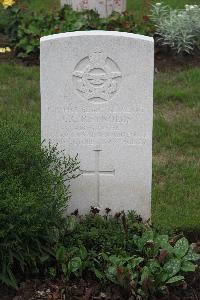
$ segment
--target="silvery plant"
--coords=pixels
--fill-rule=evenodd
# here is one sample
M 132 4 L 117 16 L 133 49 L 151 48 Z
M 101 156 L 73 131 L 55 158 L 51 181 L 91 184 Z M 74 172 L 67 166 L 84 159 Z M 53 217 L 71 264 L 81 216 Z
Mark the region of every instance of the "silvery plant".
M 178 53 L 183 53 L 185 52 L 190 54 L 194 49 L 196 47 L 200 47 L 200 5 L 185 5 L 185 9 L 172 9 L 162 3 L 157 3 L 152 6 L 152 8 L 150 17 L 156 28 L 155 34 L 159 36 L 158 41 L 163 45 L 167 45 Z

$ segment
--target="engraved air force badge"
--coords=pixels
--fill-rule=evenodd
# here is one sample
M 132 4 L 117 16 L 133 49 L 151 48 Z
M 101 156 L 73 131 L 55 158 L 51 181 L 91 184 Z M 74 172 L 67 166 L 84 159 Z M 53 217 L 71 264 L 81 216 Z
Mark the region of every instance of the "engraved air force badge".
M 99 50 L 94 50 L 89 56 L 84 58 L 77 64 L 73 73 L 73 78 L 75 87 L 79 94 L 87 100 L 92 103 L 100 104 L 108 101 L 112 99 L 119 89 L 120 82 L 122 77 L 122 75 L 118 66 L 111 58 L 105 55 L 103 51 Z

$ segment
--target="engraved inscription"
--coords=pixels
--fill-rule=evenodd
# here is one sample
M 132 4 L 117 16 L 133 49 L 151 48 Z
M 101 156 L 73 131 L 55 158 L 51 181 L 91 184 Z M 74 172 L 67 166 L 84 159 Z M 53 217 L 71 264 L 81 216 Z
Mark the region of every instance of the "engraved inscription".
M 73 78 L 75 87 L 79 94 L 91 103 L 95 103 L 99 104 L 104 103 L 110 100 L 117 93 L 122 76 L 122 75 L 118 66 L 113 60 L 105 55 L 103 51 L 96 49 L 89 56 L 84 58 L 77 64 L 73 73 Z
M 151 142 L 147 137 L 146 130 L 143 129 L 146 127 L 139 123 L 144 112 L 139 108 L 135 113 L 131 111 L 116 112 L 108 111 L 103 111 L 97 112 L 96 110 L 91 112 L 85 112 L 85 110 L 79 110 L 70 106 L 63 109 L 62 107 L 57 107 L 57 109 L 53 109 L 54 123 L 50 122 L 56 131 L 59 131 L 60 138 L 57 137 L 58 142 L 61 143 L 66 139 L 68 144 L 77 146 L 80 145 L 92 145 L 94 146 L 98 144 L 103 145 L 108 145 L 117 144 L 141 146 Z M 52 110 L 49 107 L 48 111 Z

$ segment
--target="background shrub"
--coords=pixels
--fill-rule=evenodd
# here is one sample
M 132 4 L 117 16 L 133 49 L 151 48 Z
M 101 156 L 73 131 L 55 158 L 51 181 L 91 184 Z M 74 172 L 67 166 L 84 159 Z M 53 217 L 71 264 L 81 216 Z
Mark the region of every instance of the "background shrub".
M 97 13 L 93 11 L 86 11 L 80 12 L 74 11 L 70 6 L 66 6 L 59 11 L 53 14 L 45 13 L 30 13 L 25 16 L 21 13 L 21 18 L 16 35 L 13 40 L 17 54 L 21 57 L 33 56 L 38 58 L 39 56 L 40 37 L 48 35 L 55 34 L 63 32 L 67 32 L 89 30 L 115 30 L 133 32 L 136 30 L 136 26 L 133 17 L 129 15 L 123 16 L 119 14 L 115 13 L 109 18 L 104 19 L 100 19 Z
M 15 6 L 2 10 L 6 15 L 5 19 L 9 20 L 3 31 L 8 35 L 13 45 L 18 56 L 24 58 L 29 57 L 38 59 L 39 55 L 40 37 L 57 33 L 88 30 L 112 30 L 148 34 L 151 29 L 146 23 L 136 24 L 133 14 L 127 12 L 122 15 L 118 13 L 113 13 L 110 17 L 102 19 L 99 16 L 95 11 L 86 11 L 80 12 L 74 11 L 70 6 L 66 6 L 54 13 L 46 12 L 33 12 L 20 9 Z M 3 20 L 0 24 L 0 31 L 2 31 L 3 25 Z
M 170 7 L 166 6 L 161 3 L 158 3 L 152 6 L 151 19 L 154 23 L 156 28 L 155 32 L 159 37 L 158 41 L 163 45 L 167 45 L 178 53 L 184 53 L 182 52 L 191 53 L 195 47 L 199 47 L 200 35 L 200 6 L 196 5 L 186 5 L 184 9 L 171 9 Z
M 16 283 L 15 276 L 20 265 L 22 271 L 28 269 L 37 270 L 38 266 L 47 258 L 45 254 L 47 249 L 51 247 L 59 238 L 59 230 L 63 225 L 63 212 L 70 197 L 69 185 L 64 184 L 76 177 L 79 166 L 77 159 L 63 157 L 52 145 L 47 148 L 41 148 L 41 144 L 26 132 L 12 125 L 1 122 L 0 127 L 0 228 L 0 280 L 5 283 L 16 287 Z
M 81 241 L 88 251 L 94 251 L 98 253 L 104 252 L 108 252 L 114 254 L 121 254 L 128 251 L 133 252 L 134 244 L 134 240 L 135 234 L 143 232 L 146 228 L 142 223 L 137 221 L 138 216 L 134 212 L 130 212 L 127 219 L 123 214 L 119 214 L 119 217 L 112 218 L 108 216 L 101 217 L 100 215 L 93 215 L 92 213 L 82 218 L 80 222 L 76 222 L 73 230 L 73 234 L 68 233 L 65 237 L 63 242 L 66 247 L 68 245 L 73 246 L 77 246 L 77 241 Z M 69 229 L 72 226 L 68 226 Z

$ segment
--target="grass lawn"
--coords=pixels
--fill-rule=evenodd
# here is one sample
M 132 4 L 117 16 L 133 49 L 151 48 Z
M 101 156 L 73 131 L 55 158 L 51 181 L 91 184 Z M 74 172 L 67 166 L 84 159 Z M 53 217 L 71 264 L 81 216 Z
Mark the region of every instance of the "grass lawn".
M 199 142 L 200 140 L 198 134 L 200 130 L 199 122 L 200 106 L 200 92 L 199 88 L 200 84 L 200 69 L 194 68 L 182 72 L 170 73 L 161 73 L 156 75 L 155 82 L 154 102 L 155 106 L 154 111 L 154 156 L 152 206 L 153 221 L 155 225 L 160 227 L 185 229 L 189 230 L 200 229 L 200 201 L 199 197 L 200 193 L 200 189 L 198 173 L 200 164 L 198 160 Z M 40 139 L 40 105 L 39 82 L 39 67 L 25 67 L 20 65 L 4 64 L 0 64 L 0 119 L 4 119 L 11 120 L 27 128 L 31 134 L 36 134 Z
M 127 10 L 132 11 L 138 20 L 138 18 L 141 18 L 141 16 L 148 15 L 149 13 L 149 4 L 159 2 L 161 2 L 167 5 L 169 5 L 173 8 L 183 8 L 185 4 L 199 4 L 199 0 L 158 0 L 154 1 L 148 0 L 127 0 Z
M 199 172 L 200 160 L 198 160 L 200 147 L 199 131 L 200 131 L 199 121 L 200 113 L 200 69 L 195 68 L 183 72 L 175 73 L 163 73 L 157 76 L 155 81 L 154 104 L 154 146 L 153 150 L 154 158 L 153 181 L 153 221 L 157 224 L 179 228 L 196 229 L 200 229 L 200 197 Z
M 161 1 L 141 0 L 127 0 L 127 9 L 130 10 L 138 12 L 139 11 L 142 13 L 144 10 L 145 2 L 147 7 L 149 3 L 163 2 L 162 3 L 169 5 L 174 8 L 183 8 L 185 4 L 199 4 L 199 0 L 165 0 Z

